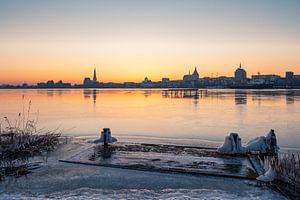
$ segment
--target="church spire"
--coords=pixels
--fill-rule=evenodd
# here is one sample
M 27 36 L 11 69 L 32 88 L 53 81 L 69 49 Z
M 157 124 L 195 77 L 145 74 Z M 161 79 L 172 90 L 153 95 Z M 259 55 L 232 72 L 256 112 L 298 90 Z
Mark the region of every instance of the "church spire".
M 97 80 L 96 72 L 96 68 L 94 68 L 94 70 L 93 81 L 96 82 Z
M 193 73 L 193 75 L 199 76 L 199 74 L 197 70 L 197 69 L 196 65 Z
M 241 69 L 242 68 L 241 61 L 240 64 L 239 68 Z

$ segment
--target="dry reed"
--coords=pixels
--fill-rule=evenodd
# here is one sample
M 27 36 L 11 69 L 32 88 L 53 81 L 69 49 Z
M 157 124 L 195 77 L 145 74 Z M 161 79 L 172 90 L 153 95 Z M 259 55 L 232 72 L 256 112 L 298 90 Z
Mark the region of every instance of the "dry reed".
M 59 142 L 61 134 L 58 130 L 50 131 L 45 130 L 41 129 L 37 129 L 37 124 L 38 120 L 32 120 L 30 117 L 31 102 L 29 102 L 27 109 L 25 109 L 24 100 L 23 96 L 23 112 L 18 114 L 18 116 L 14 123 L 6 117 L 0 122 L 0 179 L 6 175 L 18 175 L 26 173 L 26 166 L 28 163 L 29 158 L 37 155 L 41 155 L 45 152 L 48 152 L 54 149 Z
M 295 198 L 299 198 L 300 196 L 300 155 L 298 154 L 292 153 L 288 152 L 290 153 L 282 153 L 277 156 L 279 157 L 267 157 L 267 159 L 265 159 L 265 166 L 270 166 L 275 170 L 276 174 L 276 178 L 273 182 L 273 183 L 280 191 L 293 199 Z

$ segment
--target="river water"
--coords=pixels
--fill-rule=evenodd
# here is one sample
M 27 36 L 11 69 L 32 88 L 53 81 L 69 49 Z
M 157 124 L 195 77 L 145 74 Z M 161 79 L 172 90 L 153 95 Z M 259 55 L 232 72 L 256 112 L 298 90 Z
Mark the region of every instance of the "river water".
M 140 138 L 145 141 L 150 139 L 160 141 L 174 140 L 189 142 L 205 141 L 212 142 L 222 142 L 225 136 L 232 132 L 238 132 L 244 143 L 257 136 L 265 135 L 271 129 L 275 129 L 278 138 L 279 146 L 287 148 L 300 148 L 300 90 L 238 90 L 212 89 L 202 95 L 182 98 L 163 95 L 163 90 L 121 89 L 16 89 L 14 90 L 0 90 L 0 115 L 3 127 L 5 123 L 3 117 L 7 117 L 13 124 L 19 113 L 27 110 L 29 102 L 31 100 L 30 118 L 38 120 L 39 127 L 51 130 L 58 128 L 62 130 L 64 135 L 81 136 L 90 136 L 95 137 L 99 135 L 102 128 L 107 127 L 111 128 L 112 134 L 118 137 Z

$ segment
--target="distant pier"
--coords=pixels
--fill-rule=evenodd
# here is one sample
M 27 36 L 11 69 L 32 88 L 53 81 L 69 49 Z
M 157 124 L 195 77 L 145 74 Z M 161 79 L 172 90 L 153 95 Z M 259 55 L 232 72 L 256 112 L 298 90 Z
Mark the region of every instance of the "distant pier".
M 203 89 L 187 88 L 177 88 L 175 89 L 167 89 L 162 91 L 162 93 L 164 97 L 177 98 L 198 98 L 200 96 L 206 96 L 208 92 L 207 89 Z

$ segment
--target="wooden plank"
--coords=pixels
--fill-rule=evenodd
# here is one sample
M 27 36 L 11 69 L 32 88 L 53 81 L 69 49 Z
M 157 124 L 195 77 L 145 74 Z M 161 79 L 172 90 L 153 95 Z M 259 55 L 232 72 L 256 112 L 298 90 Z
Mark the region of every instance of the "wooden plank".
M 117 168 L 141 170 L 146 171 L 169 172 L 185 173 L 190 174 L 207 175 L 227 177 L 236 178 L 255 179 L 257 175 L 256 171 L 247 156 L 237 156 L 223 155 L 216 152 L 216 149 L 209 148 L 169 145 L 141 144 L 125 144 L 121 145 L 113 145 L 109 147 L 112 149 L 105 149 L 100 145 L 96 146 L 96 149 L 90 148 L 66 159 L 62 159 L 59 161 L 63 162 L 92 165 Z M 109 154 L 108 156 L 102 157 L 105 152 Z

